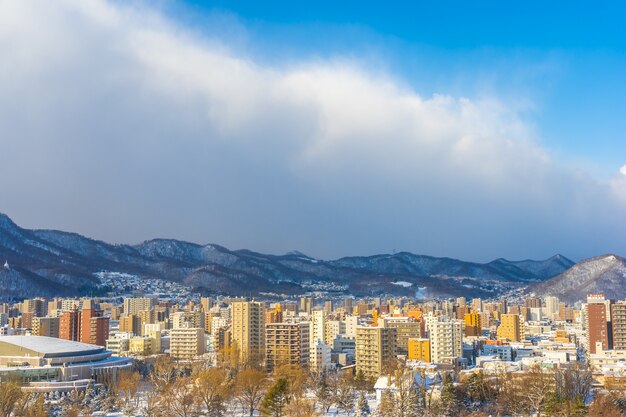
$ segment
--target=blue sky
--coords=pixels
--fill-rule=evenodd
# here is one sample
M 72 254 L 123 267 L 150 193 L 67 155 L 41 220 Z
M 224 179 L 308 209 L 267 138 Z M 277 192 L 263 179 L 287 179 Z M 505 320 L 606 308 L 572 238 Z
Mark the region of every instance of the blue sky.
M 562 157 L 583 165 L 604 179 L 626 163 L 626 26 L 624 22 L 626 6 L 623 2 L 537 1 L 504 4 L 496 1 L 474 2 L 394 2 L 326 1 L 308 2 L 188 1 L 170 3 L 170 12 L 198 30 L 212 30 L 206 26 L 240 26 L 245 33 L 245 43 L 264 59 L 289 60 L 297 56 L 322 56 L 345 55 L 370 60 L 380 67 L 397 74 L 417 91 L 426 95 L 443 91 L 474 97 L 495 90 L 510 100 L 526 102 L 529 121 L 535 124 L 543 141 Z
M 89 0 L 0 2 L 0 182 L 0 210 L 25 227 L 66 229 L 111 242 L 135 243 L 159 236 L 278 254 L 297 250 L 322 258 L 405 251 L 473 260 L 546 258 L 559 252 L 575 260 L 610 252 L 626 255 L 626 167 L 626 104 L 626 25 L 622 25 L 626 7 L 619 3 L 521 2 L 504 7 L 498 2 L 386 2 L 213 2 Z

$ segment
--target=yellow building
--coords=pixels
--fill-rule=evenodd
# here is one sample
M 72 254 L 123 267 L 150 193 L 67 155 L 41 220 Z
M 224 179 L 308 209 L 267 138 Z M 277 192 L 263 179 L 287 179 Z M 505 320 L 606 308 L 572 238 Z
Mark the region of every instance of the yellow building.
M 135 354 L 145 356 L 153 354 L 153 340 L 148 337 L 134 337 L 129 340 L 129 346 L 128 350 L 131 354 Z
M 261 358 L 265 352 L 265 307 L 263 303 L 259 302 L 254 302 L 238 301 L 232 303 L 232 340 L 239 352 L 240 359 L 244 362 L 252 358 Z
M 503 339 L 509 341 L 520 342 L 522 333 L 520 327 L 520 316 L 516 314 L 500 314 L 500 324 L 497 329 L 497 339 Z
M 481 314 L 473 312 L 465 314 L 464 318 L 465 324 L 465 336 L 480 336 L 482 333 L 482 319 Z
M 422 338 L 412 338 L 408 340 L 408 354 L 407 359 L 412 360 L 427 362 L 431 362 L 430 353 L 430 340 Z

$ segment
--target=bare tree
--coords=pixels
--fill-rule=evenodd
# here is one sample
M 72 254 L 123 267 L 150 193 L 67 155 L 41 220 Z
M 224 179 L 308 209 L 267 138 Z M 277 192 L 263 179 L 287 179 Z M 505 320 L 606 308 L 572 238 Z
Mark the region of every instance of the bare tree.
M 225 411 L 225 403 L 231 395 L 232 382 L 227 379 L 227 375 L 225 369 L 215 368 L 208 368 L 200 371 L 195 374 L 193 378 L 195 387 L 194 392 L 206 410 L 207 415 L 213 417 L 219 417 L 223 415 Z
M 248 368 L 238 373 L 235 379 L 234 388 L 235 396 L 241 405 L 242 409 L 247 412 L 249 416 L 253 416 L 254 412 L 259 406 L 264 397 L 268 383 L 265 373 L 256 369 Z
M 8 382 L 4 383 L 0 383 L 0 416 L 5 417 L 10 417 L 14 411 L 16 406 L 23 394 L 18 384 L 13 382 Z
M 199 401 L 197 396 L 193 389 L 192 381 L 190 377 L 179 377 L 173 382 L 167 385 L 163 391 L 163 401 L 162 403 L 165 414 L 172 417 L 196 417 L 199 413 Z
M 546 400 L 555 389 L 555 374 L 551 371 L 546 371 L 538 365 L 534 365 L 528 369 L 520 381 L 523 392 L 523 396 L 531 411 L 540 416 Z
M 351 374 L 343 374 L 339 380 L 337 392 L 336 397 L 336 401 L 337 407 L 345 412 L 349 416 L 354 410 L 356 400 L 355 395 L 356 391 L 354 387 L 353 378 Z

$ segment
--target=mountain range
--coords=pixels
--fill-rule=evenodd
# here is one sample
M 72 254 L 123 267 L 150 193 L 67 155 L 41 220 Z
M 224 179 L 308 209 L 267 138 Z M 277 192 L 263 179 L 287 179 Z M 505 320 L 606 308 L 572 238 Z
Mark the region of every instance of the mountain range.
M 349 293 L 357 296 L 385 294 L 436 296 L 495 296 L 513 288 L 524 288 L 530 284 L 541 283 L 568 270 L 575 263 L 559 254 L 542 261 L 509 261 L 501 258 L 488 263 L 468 262 L 450 258 L 440 258 L 403 252 L 383 255 L 346 257 L 334 260 L 319 260 L 294 251 L 283 255 L 269 255 L 246 250 L 231 250 L 215 244 L 202 245 L 171 239 L 154 239 L 135 245 L 113 245 L 77 234 L 53 230 L 30 230 L 19 227 L 6 215 L 0 213 L 0 261 L 7 261 L 8 267 L 0 268 L 0 298 L 17 298 L 30 296 L 75 295 L 98 292 L 100 283 L 96 273 L 100 271 L 123 272 L 146 278 L 155 278 L 182 283 L 202 293 L 215 294 L 280 294 L 295 295 L 310 292 L 322 292 L 337 294 Z
M 618 300 L 626 298 L 626 259 L 613 254 L 608 254 L 580 261 L 562 273 L 544 282 L 532 284 L 528 290 L 532 293 L 543 296 L 549 295 L 558 296 L 560 300 L 570 303 L 584 300 L 587 294 L 603 293 L 609 298 Z

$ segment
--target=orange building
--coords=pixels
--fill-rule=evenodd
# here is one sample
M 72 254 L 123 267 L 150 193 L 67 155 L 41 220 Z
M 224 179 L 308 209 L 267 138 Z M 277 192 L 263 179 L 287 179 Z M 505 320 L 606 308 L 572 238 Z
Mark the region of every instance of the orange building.
M 420 361 L 427 362 L 431 362 L 430 351 L 430 340 L 422 338 L 412 338 L 408 340 L 408 352 L 407 359 Z

